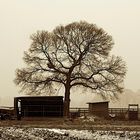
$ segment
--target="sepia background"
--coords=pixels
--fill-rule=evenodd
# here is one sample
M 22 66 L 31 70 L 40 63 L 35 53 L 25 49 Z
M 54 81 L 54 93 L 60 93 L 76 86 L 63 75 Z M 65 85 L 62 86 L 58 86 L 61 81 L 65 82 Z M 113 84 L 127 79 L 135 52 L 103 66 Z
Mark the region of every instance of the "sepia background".
M 38 30 L 46 30 L 50 31 L 54 29 L 57 25 L 63 24 L 64 25 L 76 21 L 84 20 L 90 23 L 98 24 L 96 25 L 102 28 L 112 36 L 114 40 L 115 44 L 111 52 L 111 54 L 117 55 L 122 57 L 126 61 L 127 67 L 127 74 L 124 82 L 126 90 L 121 96 L 120 101 L 114 102 L 110 104 L 113 106 L 127 106 L 128 103 L 140 103 L 140 50 L 140 0 L 0 0 L 0 105 L 11 106 L 13 105 L 13 97 L 22 95 L 24 94 L 19 94 L 19 88 L 14 85 L 13 81 L 15 77 L 15 70 L 24 66 L 24 63 L 22 59 L 23 55 L 23 52 L 29 48 L 31 43 L 30 35 L 34 33 Z M 96 96 L 96 97 L 90 93 L 86 94 L 76 94 L 82 91 L 78 91 L 72 95 L 72 106 L 84 106 L 85 103 L 90 100 L 91 101 L 100 100 L 100 98 Z

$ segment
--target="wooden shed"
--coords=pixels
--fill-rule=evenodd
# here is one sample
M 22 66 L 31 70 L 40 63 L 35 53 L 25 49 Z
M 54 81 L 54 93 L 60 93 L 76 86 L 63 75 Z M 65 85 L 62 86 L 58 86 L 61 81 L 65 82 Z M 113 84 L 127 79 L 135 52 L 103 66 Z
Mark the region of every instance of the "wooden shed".
M 89 104 L 89 112 L 91 115 L 100 116 L 98 117 L 108 118 L 108 106 L 109 102 L 107 101 L 103 101 L 105 102 L 91 102 L 86 104 Z
M 14 100 L 14 106 L 17 117 L 19 120 L 22 117 L 62 117 L 63 115 L 63 96 L 26 96 L 22 97 L 15 97 Z

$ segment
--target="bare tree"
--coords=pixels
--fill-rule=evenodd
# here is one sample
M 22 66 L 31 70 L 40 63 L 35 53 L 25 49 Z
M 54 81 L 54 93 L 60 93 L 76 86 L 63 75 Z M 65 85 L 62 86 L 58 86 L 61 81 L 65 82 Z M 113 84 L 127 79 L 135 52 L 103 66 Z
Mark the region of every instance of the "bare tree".
M 126 69 L 125 62 L 119 57 L 109 55 L 110 50 L 112 49 L 113 43 L 112 37 L 106 33 L 103 29 L 97 27 L 96 25 L 85 22 L 76 22 L 63 26 L 59 26 L 55 28 L 52 32 L 43 31 L 39 31 L 31 36 L 32 43 L 28 51 L 24 53 L 24 60 L 28 67 L 16 70 L 16 76 L 15 83 L 20 86 L 22 90 L 28 94 L 47 94 L 52 89 L 57 86 L 63 85 L 65 90 L 64 99 L 64 115 L 67 116 L 69 115 L 70 99 L 71 89 L 74 87 L 83 87 L 100 94 L 103 97 L 117 97 L 117 94 L 123 90 L 123 80 L 126 73 Z

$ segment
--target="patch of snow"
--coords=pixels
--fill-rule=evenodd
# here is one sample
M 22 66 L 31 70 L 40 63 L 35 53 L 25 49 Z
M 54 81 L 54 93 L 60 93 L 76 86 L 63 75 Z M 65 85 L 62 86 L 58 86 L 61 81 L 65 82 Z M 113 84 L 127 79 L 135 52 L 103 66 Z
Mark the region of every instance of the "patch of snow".
M 71 140 L 75 139 L 80 140 L 136 140 L 140 139 L 140 131 L 105 131 L 87 130 L 75 130 L 58 129 L 52 128 L 54 129 L 42 128 L 28 128 L 22 127 L 24 128 L 18 127 L 0 127 L 0 140 L 9 140 L 13 139 L 22 140 L 42 140 L 46 139 L 51 140 L 55 139 L 60 140 Z
M 80 139 L 92 139 L 93 137 L 92 133 L 90 131 L 86 130 L 72 130 L 58 129 L 49 129 L 47 130 L 52 131 L 56 133 L 69 135 L 71 137 L 76 137 Z
M 58 129 L 52 128 L 54 129 L 48 129 L 46 130 L 52 131 L 59 134 L 65 134 L 66 130 L 62 129 Z

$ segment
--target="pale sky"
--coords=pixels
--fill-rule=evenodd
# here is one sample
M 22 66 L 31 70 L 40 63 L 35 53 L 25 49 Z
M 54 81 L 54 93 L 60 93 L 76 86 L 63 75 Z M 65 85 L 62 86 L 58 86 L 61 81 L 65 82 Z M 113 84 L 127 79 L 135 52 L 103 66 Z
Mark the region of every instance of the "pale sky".
M 64 25 L 76 21 L 84 20 L 90 23 L 97 24 L 98 27 L 101 27 L 113 37 L 115 44 L 111 54 L 122 56 L 125 61 L 126 61 L 128 70 L 127 75 L 125 81 L 125 87 L 136 91 L 140 88 L 140 0 L 0 0 L 0 97 L 7 96 L 13 96 L 18 95 L 19 89 L 14 85 L 13 81 L 15 77 L 15 70 L 22 67 L 24 63 L 22 59 L 23 55 L 23 52 L 29 48 L 31 41 L 29 37 L 38 30 L 46 30 L 50 31 L 58 25 L 62 24 Z

